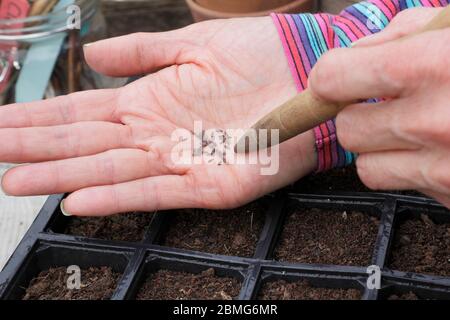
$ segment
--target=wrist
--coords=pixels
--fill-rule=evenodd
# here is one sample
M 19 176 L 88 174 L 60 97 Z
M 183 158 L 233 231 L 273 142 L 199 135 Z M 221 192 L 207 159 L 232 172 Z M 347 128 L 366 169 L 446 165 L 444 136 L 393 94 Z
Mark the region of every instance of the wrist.
M 297 157 L 299 160 L 294 162 L 298 164 L 298 167 L 294 170 L 299 174 L 292 180 L 294 181 L 298 180 L 304 176 L 314 172 L 317 168 L 318 158 L 318 154 L 316 151 L 316 140 L 314 131 L 310 130 L 286 142 L 286 144 L 290 144 L 293 151 L 291 157 Z
M 313 129 L 314 131 L 315 143 L 317 162 L 316 172 L 320 172 L 329 170 L 333 168 L 343 167 L 352 163 L 355 159 L 355 155 L 343 148 L 338 141 L 337 136 L 335 120 L 330 120 Z

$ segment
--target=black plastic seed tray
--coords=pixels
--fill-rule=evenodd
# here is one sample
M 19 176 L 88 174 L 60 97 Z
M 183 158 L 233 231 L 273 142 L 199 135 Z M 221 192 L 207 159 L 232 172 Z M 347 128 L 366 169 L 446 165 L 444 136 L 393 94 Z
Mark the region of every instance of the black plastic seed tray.
M 112 300 L 134 299 L 139 289 L 148 275 L 157 270 L 163 269 L 196 273 L 213 268 L 218 276 L 235 277 L 241 284 L 240 294 L 235 298 L 246 300 L 258 298 L 261 288 L 268 282 L 283 280 L 288 283 L 306 279 L 310 286 L 323 288 L 356 289 L 360 291 L 362 300 L 388 299 L 394 294 L 398 295 L 410 293 L 421 299 L 450 299 L 450 277 L 392 270 L 388 266 L 396 231 L 400 222 L 406 219 L 418 219 L 422 213 L 436 223 L 450 223 L 450 211 L 430 199 L 387 194 L 365 193 L 349 193 L 313 195 L 292 193 L 287 188 L 273 195 L 265 197 L 263 201 L 268 204 L 265 221 L 253 257 L 248 258 L 213 254 L 172 248 L 160 245 L 160 239 L 170 221 L 171 213 L 155 213 L 144 239 L 140 242 L 111 241 L 67 235 L 60 233 L 69 218 L 63 216 L 58 208 L 63 195 L 50 196 L 35 221 L 0 276 L 0 299 L 18 299 L 22 298 L 30 280 L 38 275 L 40 271 L 59 266 L 78 265 L 83 268 L 106 266 L 122 274 Z M 310 264 L 275 261 L 273 257 L 292 205 L 306 209 L 313 208 L 346 212 L 358 211 L 376 218 L 379 223 L 378 231 L 371 255 L 371 264 L 379 266 L 381 270 L 381 286 L 380 290 L 367 288 L 367 266 Z M 449 252 L 441 252 L 445 256 Z

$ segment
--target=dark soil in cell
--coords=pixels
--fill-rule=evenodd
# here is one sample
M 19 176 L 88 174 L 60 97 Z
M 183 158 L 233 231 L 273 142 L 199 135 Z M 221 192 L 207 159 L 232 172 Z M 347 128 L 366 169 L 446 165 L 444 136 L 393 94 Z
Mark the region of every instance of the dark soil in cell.
M 343 192 L 373 192 L 390 193 L 408 196 L 427 197 L 421 193 L 412 190 L 398 191 L 394 191 L 372 190 L 365 186 L 358 176 L 357 170 L 355 165 L 346 167 L 333 169 L 325 172 L 310 175 L 300 180 L 293 186 L 296 192 L 307 193 L 336 192 L 334 191 Z
M 199 274 L 195 274 L 165 270 L 161 270 L 153 274 L 151 274 L 140 290 L 137 296 L 138 300 L 229 300 L 237 297 L 240 291 L 241 284 L 235 278 L 225 277 L 217 277 L 214 269 L 209 269 Z
M 421 215 L 421 219 L 411 219 L 402 221 L 396 231 L 395 239 L 393 244 L 389 267 L 396 270 L 444 276 L 450 276 L 450 224 L 436 224 L 426 215 Z
M 371 191 L 361 181 L 359 177 L 355 166 L 350 166 L 348 167 L 335 169 L 325 172 L 310 175 L 302 179 L 295 184 L 296 191 L 306 193 L 310 193 L 338 191 L 366 192 Z
M 31 281 L 29 286 L 26 290 L 23 300 L 107 300 L 112 296 L 119 280 L 120 274 L 113 272 L 109 267 L 81 269 L 81 290 L 69 290 L 67 287 L 67 282 L 69 275 L 66 267 L 60 267 L 41 272 L 38 276 Z
M 371 259 L 378 231 L 379 219 L 360 212 L 339 212 L 315 209 L 295 208 L 287 218 L 278 246 L 275 251 L 275 260 L 313 264 L 351 265 L 356 266 L 367 266 L 371 265 Z
M 123 241 L 138 242 L 144 239 L 146 231 L 154 215 L 150 213 L 130 213 L 128 214 L 123 214 L 106 217 L 85 217 L 81 218 L 77 217 L 71 219 L 65 231 L 66 234 L 86 237 L 103 239 L 108 240 Z
M 420 300 L 418 296 L 412 292 L 407 292 L 409 293 L 399 294 L 394 294 L 388 297 L 388 300 Z
M 258 299 L 263 300 L 358 300 L 362 298 L 362 295 L 360 291 L 355 289 L 338 289 L 320 288 L 312 287 L 306 280 L 290 283 L 283 280 L 273 282 L 268 282 L 264 284 L 259 294 Z
M 171 218 L 170 225 L 162 240 L 162 244 L 166 246 L 190 250 L 207 252 L 217 254 L 247 257 L 253 256 L 259 236 L 264 225 L 265 215 L 265 207 L 259 202 L 255 202 L 247 206 L 233 210 L 221 211 L 202 210 L 200 209 L 182 210 L 175 212 Z

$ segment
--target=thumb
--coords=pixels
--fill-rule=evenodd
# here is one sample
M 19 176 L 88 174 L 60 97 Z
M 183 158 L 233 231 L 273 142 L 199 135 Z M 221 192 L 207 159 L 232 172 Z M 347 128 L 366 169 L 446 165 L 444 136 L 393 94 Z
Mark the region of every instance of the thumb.
M 100 73 L 110 76 L 122 77 L 146 74 L 151 73 L 168 66 L 182 64 L 191 62 L 195 57 L 191 50 L 194 46 L 194 39 L 189 39 L 189 34 L 186 28 L 172 31 L 159 33 L 137 33 L 119 37 L 98 41 L 84 46 L 85 59 L 91 68 Z
M 443 10 L 443 8 L 411 8 L 403 11 L 396 15 L 386 28 L 378 33 L 360 39 L 353 43 L 351 47 L 373 46 L 400 38 L 418 31 L 431 21 L 437 14 Z

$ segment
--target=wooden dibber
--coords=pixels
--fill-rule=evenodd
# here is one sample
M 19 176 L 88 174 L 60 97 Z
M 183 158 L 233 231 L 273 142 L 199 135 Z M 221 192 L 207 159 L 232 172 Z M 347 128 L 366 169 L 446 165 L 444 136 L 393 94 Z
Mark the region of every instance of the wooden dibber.
M 353 102 L 343 102 L 339 103 L 328 101 L 324 101 L 314 97 L 310 90 L 306 89 L 301 93 L 277 108 L 257 122 L 248 133 L 239 140 L 235 147 L 235 152 L 242 153 L 254 151 L 261 148 L 267 148 L 271 146 L 270 131 L 279 129 L 279 144 L 300 134 L 310 130 L 324 122 L 333 118 L 344 108 Z M 450 4 L 441 12 L 424 28 L 420 31 L 407 37 L 421 33 L 450 27 Z M 254 134 L 262 129 L 268 129 L 268 134 L 267 139 L 261 143 L 259 140 L 259 135 Z M 254 141 L 255 137 L 257 141 Z

